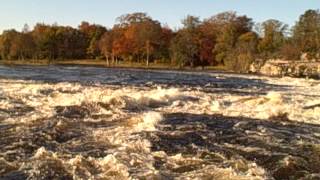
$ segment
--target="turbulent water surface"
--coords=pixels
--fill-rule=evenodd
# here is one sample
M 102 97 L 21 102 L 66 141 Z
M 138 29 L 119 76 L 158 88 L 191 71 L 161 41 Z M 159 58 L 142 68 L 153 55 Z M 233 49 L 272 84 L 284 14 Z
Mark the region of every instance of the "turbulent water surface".
M 320 179 L 320 83 L 316 80 L 285 78 L 274 78 L 218 73 L 152 71 L 75 67 L 29 67 L 25 66 L 13 67 L 0 66 L 0 179 L 156 179 Z

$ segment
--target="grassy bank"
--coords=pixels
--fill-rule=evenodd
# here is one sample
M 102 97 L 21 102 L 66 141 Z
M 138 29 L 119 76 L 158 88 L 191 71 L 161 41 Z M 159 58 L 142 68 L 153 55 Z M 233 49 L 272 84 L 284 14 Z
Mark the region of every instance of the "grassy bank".
M 16 65 L 22 65 L 43 66 L 52 65 L 73 66 L 89 66 L 96 67 L 117 68 L 125 68 L 146 69 L 150 69 L 169 70 L 204 70 L 200 67 L 195 68 L 185 67 L 182 69 L 177 66 L 169 64 L 163 63 L 150 63 L 149 66 L 146 66 L 145 63 L 137 63 L 121 62 L 118 64 L 113 64 L 108 66 L 108 64 L 103 60 L 91 60 L 87 59 L 89 60 L 56 60 L 52 61 L 46 60 L 20 60 L 12 61 L 4 60 L 0 60 L 0 64 L 3 65 L 13 66 Z M 205 70 L 218 71 L 226 71 L 226 68 L 223 66 L 207 66 L 203 69 Z

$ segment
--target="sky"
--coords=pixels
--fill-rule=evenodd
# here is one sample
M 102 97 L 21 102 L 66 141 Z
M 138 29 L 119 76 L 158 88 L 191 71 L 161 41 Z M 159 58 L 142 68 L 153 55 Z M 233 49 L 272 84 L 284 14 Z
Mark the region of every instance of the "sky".
M 101 24 L 109 28 L 113 26 L 117 17 L 123 14 L 135 12 L 145 12 L 153 18 L 175 29 L 181 26 L 181 21 L 187 14 L 198 16 L 203 19 L 224 11 L 236 11 L 240 15 L 245 14 L 250 17 L 256 22 L 261 22 L 270 19 L 277 19 L 292 26 L 298 19 L 300 15 L 304 13 L 306 9 L 320 9 L 320 0 L 2 0 L 0 7 L 0 33 L 4 30 L 13 28 L 20 31 L 25 23 L 32 27 L 38 22 L 49 24 L 56 23 L 60 25 L 69 25 L 75 27 L 79 25 L 81 21 L 87 21 L 91 23 Z

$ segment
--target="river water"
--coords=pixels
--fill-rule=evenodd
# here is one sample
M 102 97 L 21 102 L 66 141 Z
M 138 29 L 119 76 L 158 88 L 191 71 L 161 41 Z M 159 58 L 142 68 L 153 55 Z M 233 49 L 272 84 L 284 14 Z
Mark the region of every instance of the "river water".
M 0 66 L 0 179 L 118 179 L 240 179 L 320 179 L 320 81 L 308 79 L 282 78 L 271 78 L 259 76 L 206 72 L 153 71 L 126 69 L 112 69 L 89 67 L 70 67 L 52 66 L 42 67 L 20 66 L 12 67 Z

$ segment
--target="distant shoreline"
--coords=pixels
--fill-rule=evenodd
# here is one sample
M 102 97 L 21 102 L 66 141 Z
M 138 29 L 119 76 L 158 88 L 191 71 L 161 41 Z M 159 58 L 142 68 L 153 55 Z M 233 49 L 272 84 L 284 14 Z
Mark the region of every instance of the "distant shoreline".
M 20 61 L 16 60 L 12 61 L 4 60 L 0 60 L 0 65 L 11 66 L 47 66 L 51 65 L 64 66 L 73 66 L 94 67 L 113 68 L 130 69 L 134 69 L 155 70 L 165 70 L 186 71 L 207 71 L 224 72 L 228 72 L 224 66 L 205 66 L 203 70 L 202 67 L 194 67 L 196 68 L 186 67 L 180 68 L 177 66 L 172 65 L 164 63 L 150 63 L 148 67 L 143 63 L 126 63 L 128 62 L 123 63 L 107 65 L 106 61 L 100 60 L 58 60 L 60 61 L 55 60 L 51 62 L 48 60 L 28 60 Z
M 95 60 L 85 59 L 83 60 L 55 60 L 50 62 L 49 60 L 29 60 L 17 61 L 19 60 L 12 61 L 4 60 L 0 60 L 0 65 L 7 66 L 55 66 L 70 67 L 74 66 L 81 67 L 94 67 L 98 68 L 121 69 L 125 69 L 148 70 L 172 71 L 189 72 L 207 72 L 222 73 L 226 73 L 244 75 L 251 75 L 271 77 L 288 77 L 301 78 L 320 79 L 320 75 L 302 75 L 298 76 L 294 74 L 289 74 L 285 75 L 281 72 L 276 72 L 279 73 L 274 75 L 269 73 L 274 71 L 274 69 L 278 70 L 283 66 L 276 67 L 272 70 L 268 70 L 268 72 L 254 72 L 254 71 L 246 73 L 235 72 L 227 69 L 225 66 L 205 66 L 204 68 L 200 67 L 202 66 L 193 68 L 184 66 L 186 67 L 178 68 L 180 67 L 164 63 L 150 63 L 148 67 L 143 63 L 137 63 L 121 62 L 118 64 L 107 65 L 106 61 L 102 60 Z

